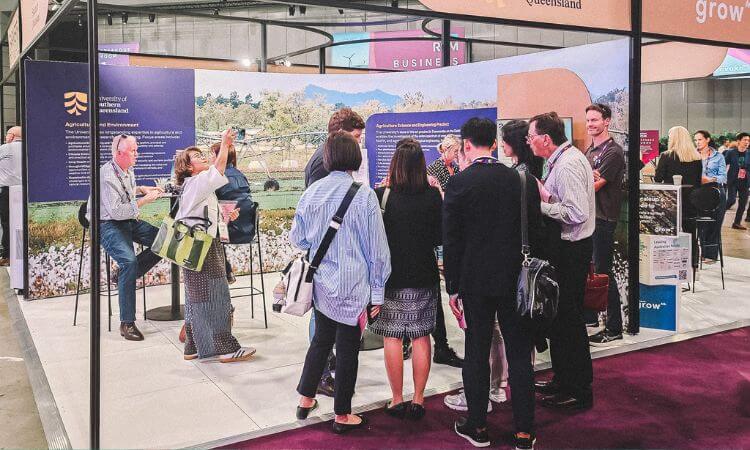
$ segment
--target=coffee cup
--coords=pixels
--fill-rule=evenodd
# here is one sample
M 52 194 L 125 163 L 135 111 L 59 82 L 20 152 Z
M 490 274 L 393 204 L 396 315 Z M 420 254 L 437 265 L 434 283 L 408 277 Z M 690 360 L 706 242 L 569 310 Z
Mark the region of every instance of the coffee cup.
M 684 178 L 680 175 L 674 175 L 673 178 L 673 184 L 676 186 L 681 186 L 682 184 L 682 178 Z

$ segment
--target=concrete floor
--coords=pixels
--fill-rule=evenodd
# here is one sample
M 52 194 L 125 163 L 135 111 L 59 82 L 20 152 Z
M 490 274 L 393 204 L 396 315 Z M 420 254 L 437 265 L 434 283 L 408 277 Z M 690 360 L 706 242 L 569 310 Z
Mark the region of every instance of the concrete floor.
M 739 230 L 735 230 L 731 228 L 736 212 L 736 206 L 731 210 L 727 212 L 723 224 L 722 233 L 723 249 L 726 256 L 746 259 L 750 259 L 750 230 L 745 231 Z M 746 227 L 750 228 L 750 222 L 744 222 L 744 216 L 742 224 Z
M 9 315 L 8 306 L 5 300 L 0 300 L 0 425 L 0 448 L 47 448 L 47 443 L 34 399 L 23 357 Z M 3 270 L 0 274 L 0 282 L 2 290 L 8 289 L 8 276 Z

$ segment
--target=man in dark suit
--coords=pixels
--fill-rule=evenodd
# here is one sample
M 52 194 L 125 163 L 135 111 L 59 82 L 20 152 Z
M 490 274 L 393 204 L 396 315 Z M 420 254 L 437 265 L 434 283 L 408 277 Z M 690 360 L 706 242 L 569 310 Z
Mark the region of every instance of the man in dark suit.
M 451 178 L 445 192 L 443 217 L 445 278 L 452 311 L 457 318 L 464 314 L 467 323 L 463 380 L 468 406 L 468 418 L 462 418 L 454 424 L 455 431 L 475 446 L 484 447 L 490 444 L 486 428 L 486 415 L 489 391 L 489 356 L 494 320 L 498 318 L 505 343 L 509 367 L 515 430 L 516 448 L 533 448 L 534 397 L 531 355 L 533 340 L 531 333 L 526 330 L 523 319 L 516 311 L 517 280 L 521 267 L 521 181 L 516 171 L 500 163 L 491 155 L 496 143 L 496 124 L 488 119 L 472 118 L 461 128 L 462 156 L 474 162 L 467 169 Z M 529 175 L 526 182 L 529 236 L 533 251 L 540 241 L 542 217 L 536 180 Z
M 724 152 L 724 156 L 728 167 L 727 184 L 728 199 L 727 200 L 727 210 L 731 209 L 737 199 L 739 200 L 733 223 L 732 228 L 744 231 L 748 229 L 741 224 L 742 217 L 748 202 L 748 191 L 750 188 L 750 153 L 747 152 L 750 145 L 750 134 L 742 132 L 737 137 L 738 145 L 736 149 L 731 149 Z M 750 210 L 747 215 L 750 219 Z

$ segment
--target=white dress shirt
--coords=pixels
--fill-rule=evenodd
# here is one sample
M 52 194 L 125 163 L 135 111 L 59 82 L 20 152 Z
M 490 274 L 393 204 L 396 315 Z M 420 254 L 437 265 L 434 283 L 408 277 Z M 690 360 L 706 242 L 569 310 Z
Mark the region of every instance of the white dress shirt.
M 16 139 L 10 143 L 6 144 L 0 146 L 0 187 L 19 185 L 23 182 L 21 174 L 22 170 L 22 143 L 21 139 Z

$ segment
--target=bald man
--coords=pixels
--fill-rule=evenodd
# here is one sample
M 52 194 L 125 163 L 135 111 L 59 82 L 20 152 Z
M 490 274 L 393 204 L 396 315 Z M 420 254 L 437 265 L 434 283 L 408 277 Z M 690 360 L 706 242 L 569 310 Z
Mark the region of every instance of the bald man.
M 119 268 L 118 281 L 118 295 L 120 319 L 120 333 L 126 340 L 139 341 L 145 339 L 135 324 L 135 295 L 136 281 L 159 261 L 160 257 L 147 249 L 136 255 L 132 244 L 137 243 L 147 247 L 151 246 L 158 232 L 157 228 L 145 221 L 139 220 L 140 208 L 158 199 L 163 190 L 157 187 L 137 186 L 133 169 L 138 155 L 138 147 L 135 137 L 122 134 L 114 137 L 112 144 L 112 159 L 106 162 L 100 169 L 100 215 L 101 245 L 117 263 Z M 136 198 L 137 194 L 143 197 Z
M 22 169 L 21 165 L 22 143 L 21 139 L 22 135 L 21 127 L 14 126 L 9 128 L 5 138 L 6 144 L 0 146 L 0 225 L 2 228 L 2 249 L 0 253 L 0 265 L 5 266 L 9 265 L 9 238 L 10 234 L 9 225 L 9 186 L 21 185 L 21 173 Z

